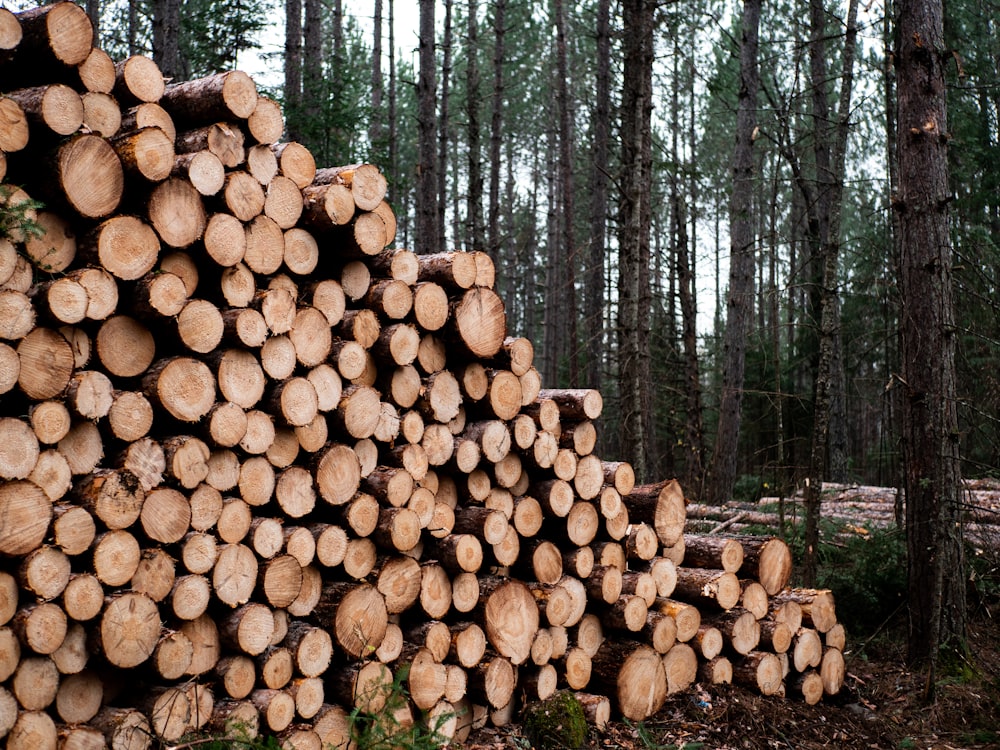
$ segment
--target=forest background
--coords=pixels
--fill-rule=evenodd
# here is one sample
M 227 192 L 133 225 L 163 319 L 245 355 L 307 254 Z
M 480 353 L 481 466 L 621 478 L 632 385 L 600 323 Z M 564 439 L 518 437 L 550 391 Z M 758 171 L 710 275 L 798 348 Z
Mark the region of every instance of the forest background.
M 242 67 L 285 109 L 287 137 L 305 143 L 322 165 L 374 162 L 386 173 L 399 224 L 396 244 L 422 252 L 483 249 L 495 259 L 510 334 L 529 337 L 546 387 L 598 387 L 604 395 L 600 455 L 631 461 L 641 481 L 677 476 L 691 498 L 712 503 L 794 493 L 825 481 L 907 486 L 905 426 L 914 368 L 954 370 L 954 393 L 943 398 L 957 416 L 957 427 L 939 427 L 955 441 L 963 477 L 993 476 L 1000 466 L 1000 317 L 997 312 L 1000 211 L 1000 7 L 988 0 L 949 2 L 939 38 L 929 38 L 949 115 L 939 139 L 951 179 L 939 201 L 950 234 L 944 284 L 954 296 L 954 318 L 937 325 L 954 348 L 907 349 L 899 158 L 920 129 L 898 126 L 900 29 L 907 9 L 937 3 L 845 0 L 747 0 L 742 4 L 717 0 L 457 0 L 283 0 L 86 0 L 100 44 L 115 60 L 146 53 L 175 81 Z M 948 518 L 950 500 L 941 494 L 928 519 Z

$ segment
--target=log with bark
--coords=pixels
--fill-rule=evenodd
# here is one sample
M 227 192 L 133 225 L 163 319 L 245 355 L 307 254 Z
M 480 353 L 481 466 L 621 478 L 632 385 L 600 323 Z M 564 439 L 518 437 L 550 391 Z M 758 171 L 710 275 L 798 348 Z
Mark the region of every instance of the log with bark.
M 42 730 L 80 743 L 105 741 L 136 748 L 240 720 L 307 747 L 342 739 L 359 684 L 391 682 L 398 662 L 406 663 L 413 707 L 432 714 L 467 706 L 500 725 L 513 719 L 518 695 L 545 697 L 560 686 L 587 692 L 593 722 L 606 722 L 610 711 L 641 721 L 696 678 L 737 681 L 775 692 L 772 657 L 785 653 L 801 668 L 781 685 L 806 700 L 841 688 L 845 640 L 827 593 L 788 590 L 789 554 L 777 540 L 685 535 L 686 500 L 676 480 L 637 486 L 629 464 L 604 461 L 594 452 L 603 400 L 598 390 L 543 389 L 530 340 L 510 336 L 492 261 L 482 252 L 418 255 L 391 246 L 396 226 L 380 171 L 368 164 L 322 170 L 299 143 L 278 144 L 282 112 L 243 73 L 232 72 L 167 86 L 154 62 L 137 56 L 113 65 L 87 42 L 87 62 L 61 63 L 81 16 L 70 3 L 15 14 L 26 39 L 0 51 L 0 70 L 14 59 L 39 59 L 32 75 L 18 69 L 10 95 L 0 98 L 0 146 L 25 190 L 5 192 L 8 203 L 38 194 L 50 207 L 34 214 L 46 234 L 0 243 L 0 553 L 9 560 L 0 591 L 0 733 L 11 747 Z M 128 695 L 112 675 L 142 672 L 143 695 Z M 90 133 L 78 129 L 79 101 Z

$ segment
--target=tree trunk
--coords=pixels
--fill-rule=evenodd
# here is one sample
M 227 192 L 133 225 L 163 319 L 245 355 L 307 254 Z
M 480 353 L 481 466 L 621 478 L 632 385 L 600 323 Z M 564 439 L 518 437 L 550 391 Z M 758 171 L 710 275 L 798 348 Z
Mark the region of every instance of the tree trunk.
M 952 253 L 949 235 L 948 133 L 944 65 L 948 55 L 943 36 L 943 7 L 938 0 L 924 0 L 911 4 L 901 3 L 898 24 L 898 141 L 899 191 L 893 203 L 899 220 L 900 273 L 903 405 L 909 612 L 908 655 L 913 662 L 929 662 L 928 694 L 934 690 L 936 661 L 941 647 L 960 652 L 965 635 L 965 582 L 960 508 L 961 498 L 955 363 L 956 341 L 952 284 Z
M 623 7 L 623 19 L 630 32 L 625 38 L 622 108 L 622 193 L 619 205 L 619 283 L 618 344 L 620 395 L 620 438 L 623 457 L 631 463 L 640 482 L 647 478 L 650 436 L 646 434 L 650 384 L 644 370 L 644 347 L 648 342 L 648 330 L 643 329 L 643 321 L 648 321 L 648 310 L 643 311 L 643 302 L 648 299 L 648 275 L 651 211 L 649 192 L 651 165 L 651 131 L 654 4 L 648 0 L 628 0 Z
M 480 77 L 478 61 L 478 0 L 470 0 L 468 10 L 468 30 L 467 43 L 469 50 L 467 55 L 466 86 L 466 105 L 468 144 L 468 172 L 467 247 L 471 250 L 482 251 L 487 250 L 485 230 L 483 218 L 483 186 L 480 135 Z M 492 259 L 496 262 L 496 256 L 491 254 Z
M 420 0 L 419 43 L 419 68 L 417 86 L 417 103 L 418 151 L 416 183 L 416 250 L 423 254 L 439 251 L 439 241 L 437 179 L 437 157 L 435 149 L 435 136 L 437 132 L 435 71 L 436 64 L 434 52 L 435 40 L 434 26 L 435 0 Z
M 500 194 L 501 156 L 504 91 L 504 44 L 506 31 L 505 20 L 506 0 L 495 0 L 492 20 L 494 35 L 493 64 L 493 85 L 490 130 L 490 171 L 489 194 L 488 237 L 487 250 L 494 262 L 501 263 L 500 213 L 501 209 Z M 514 275 L 508 270 L 507 276 Z
M 436 170 L 436 219 L 438 230 L 436 250 L 443 253 L 447 248 L 446 231 L 447 224 L 445 214 L 447 203 L 447 168 L 449 152 L 450 128 L 449 113 L 453 43 L 452 0 L 445 0 L 444 31 L 441 45 L 442 53 L 441 79 L 438 120 L 436 126 L 436 137 L 438 146 Z M 457 236 L 452 239 L 456 246 L 461 243 Z
M 179 80 L 186 77 L 180 45 L 181 23 L 181 0 L 157 0 L 153 7 L 153 58 L 165 76 Z
M 585 385 L 600 390 L 604 360 L 604 268 L 608 205 L 608 176 L 603 166 L 609 162 L 610 118 L 610 0 L 600 0 L 597 10 L 597 47 L 595 100 L 592 118 L 592 155 L 589 253 L 587 266 L 585 307 L 587 375 Z
M 810 459 L 810 475 L 806 490 L 806 518 L 803 580 L 806 586 L 815 584 L 822 484 L 825 479 L 835 479 L 826 468 L 835 463 L 842 468 L 844 459 L 833 457 L 830 441 L 835 406 L 843 401 L 844 375 L 833 368 L 842 364 L 839 342 L 840 314 L 838 288 L 840 225 L 843 198 L 844 166 L 853 80 L 853 67 L 855 50 L 857 2 L 849 4 L 837 125 L 831 128 L 826 89 L 826 11 L 821 0 L 810 0 L 812 33 L 810 49 L 813 96 L 814 135 L 818 185 L 816 210 L 818 222 L 822 282 L 819 292 L 820 302 L 819 360 L 815 383 L 814 421 Z M 840 436 L 844 430 L 842 424 L 835 427 L 834 434 Z M 844 447 L 838 437 L 837 448 L 843 452 Z
M 707 496 L 710 502 L 724 503 L 731 499 L 736 476 L 745 366 L 746 341 L 753 302 L 753 277 L 755 265 L 755 244 L 752 202 L 754 175 L 753 150 L 757 118 L 756 112 L 759 77 L 757 60 L 758 32 L 761 8 L 759 0 L 749 0 L 743 6 L 740 70 L 739 101 L 737 115 L 736 145 L 733 158 L 733 186 L 730 204 L 731 255 L 726 325 L 723 344 L 723 378 L 715 449 L 712 458 Z

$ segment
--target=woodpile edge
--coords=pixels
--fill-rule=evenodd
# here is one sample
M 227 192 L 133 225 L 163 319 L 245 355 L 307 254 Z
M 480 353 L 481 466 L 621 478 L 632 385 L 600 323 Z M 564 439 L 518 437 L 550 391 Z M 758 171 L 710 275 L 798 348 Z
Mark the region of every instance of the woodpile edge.
M 284 141 L 281 109 L 238 70 L 169 86 L 148 57 L 115 62 L 95 46 L 87 13 L 70 2 L 14 13 L 0 9 L 0 201 L 20 207 L 41 233 L 13 229 L 0 243 L 0 736 L 9 748 L 144 748 L 234 726 L 275 734 L 286 748 L 348 747 L 352 709 L 379 713 L 395 676 L 405 667 L 409 703 L 393 721 L 435 723 L 443 736 L 460 743 L 476 725 L 509 723 L 523 704 L 569 688 L 598 726 L 614 715 L 642 721 L 695 681 L 741 683 L 766 694 L 817 702 L 843 685 L 845 635 L 829 592 L 788 588 L 792 556 L 780 539 L 685 534 L 686 501 L 676 480 L 637 486 L 628 463 L 603 461 L 594 452 L 602 399 L 598 391 L 543 389 L 527 339 L 509 337 L 491 260 L 483 252 L 418 255 L 393 249 L 395 222 L 381 171 L 369 164 L 319 169 L 304 146 Z

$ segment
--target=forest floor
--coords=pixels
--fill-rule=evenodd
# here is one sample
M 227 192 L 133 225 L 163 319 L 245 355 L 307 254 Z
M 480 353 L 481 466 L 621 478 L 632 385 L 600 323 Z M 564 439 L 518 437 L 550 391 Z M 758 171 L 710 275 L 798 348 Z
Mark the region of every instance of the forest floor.
M 866 643 L 847 644 L 847 679 L 841 692 L 811 707 L 800 701 L 764 696 L 736 686 L 694 686 L 670 697 L 658 713 L 642 722 L 612 721 L 602 732 L 592 727 L 585 748 L 591 750 L 736 750 L 845 748 L 947 750 L 980 750 L 1000 748 L 1000 626 L 994 618 L 1000 615 L 1000 608 L 980 610 L 969 630 L 970 662 L 940 669 L 934 702 L 924 700 L 926 675 L 907 669 L 901 632 L 881 633 Z M 475 732 L 464 746 L 467 750 L 531 749 L 532 745 L 516 722 L 503 728 L 486 728 Z

